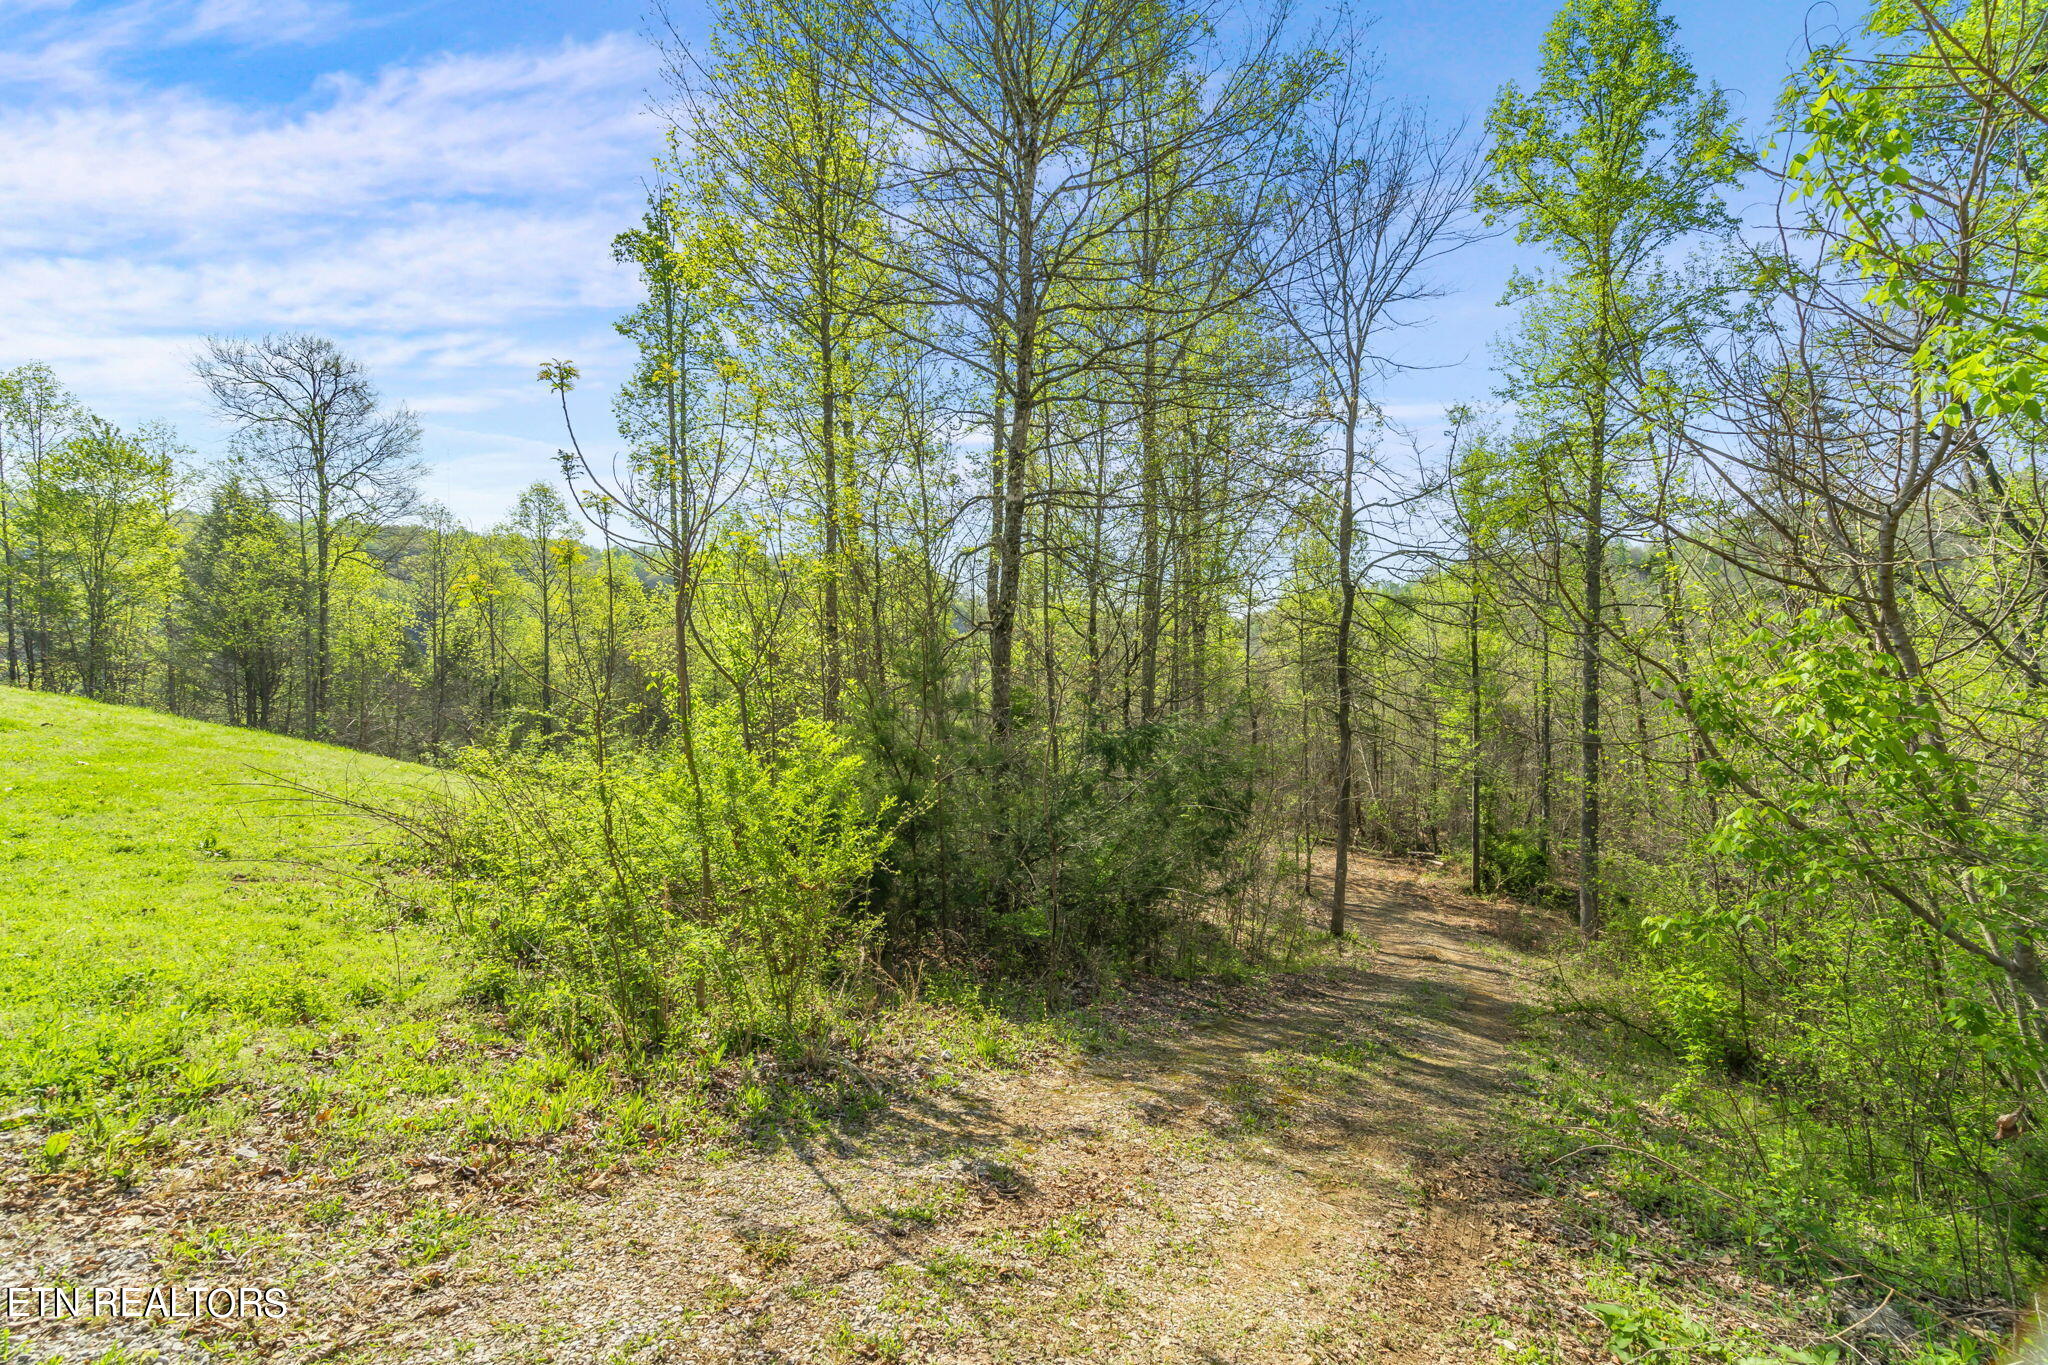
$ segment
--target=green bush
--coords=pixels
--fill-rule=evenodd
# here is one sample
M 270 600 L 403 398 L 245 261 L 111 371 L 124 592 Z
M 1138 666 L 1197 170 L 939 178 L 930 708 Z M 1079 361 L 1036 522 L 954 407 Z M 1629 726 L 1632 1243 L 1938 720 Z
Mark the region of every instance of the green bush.
M 1660 865 L 1617 856 L 1610 881 L 1629 892 L 1583 976 L 1566 982 L 1570 1015 L 1618 1025 L 1608 1038 L 1642 1067 L 1629 1096 L 1566 1096 L 1555 1077 L 1547 1087 L 1564 1151 L 1615 1143 L 1603 1179 L 1632 1203 L 1719 1238 L 1767 1249 L 1780 1263 L 1827 1275 L 1851 1267 L 1885 1284 L 1918 1284 L 1944 1296 L 2018 1295 L 2037 1278 L 2048 1250 L 2038 1199 L 2048 1168 L 2036 1135 L 2001 1136 L 2000 1116 L 2017 1110 L 2034 1085 L 2040 1058 L 2010 1011 L 1990 1009 L 2000 982 L 1974 957 L 1939 951 L 1940 939 L 1840 888 L 1812 894 L 1749 870 L 1722 867 L 1697 854 Z
M 1107 978 L 1128 967 L 1163 968 L 1168 945 L 1213 934 L 1204 912 L 1228 896 L 1250 834 L 1256 765 L 1233 740 L 1228 722 L 1152 724 L 1089 731 L 1061 770 L 1049 777 L 1039 756 L 1018 760 L 973 737 L 971 717 L 958 723 L 958 750 L 974 760 L 941 774 L 915 743 L 908 718 L 878 713 L 870 717 L 878 776 L 895 805 L 910 812 L 875 883 L 874 904 L 885 919 L 891 951 L 906 958 L 934 946 L 1000 973 L 1028 977 L 1057 972 L 1070 981 Z
M 861 762 L 823 725 L 799 721 L 771 753 L 750 751 L 726 714 L 709 710 L 696 719 L 693 752 L 678 740 L 611 753 L 594 746 L 520 750 L 502 746 L 472 749 L 457 758 L 471 789 L 462 799 L 403 817 L 420 840 L 477 959 L 471 999 L 501 1005 L 521 1022 L 545 1027 L 581 1049 L 663 1050 L 695 1023 L 788 1035 L 815 1033 L 829 1014 L 825 988 L 867 945 L 872 928 L 857 899 L 890 839 L 866 807 Z
M 1482 882 L 1490 890 L 1526 900 L 1536 897 L 1549 881 L 1552 870 L 1549 855 L 1535 833 L 1525 830 L 1510 829 L 1492 832 L 1485 841 L 1483 852 Z

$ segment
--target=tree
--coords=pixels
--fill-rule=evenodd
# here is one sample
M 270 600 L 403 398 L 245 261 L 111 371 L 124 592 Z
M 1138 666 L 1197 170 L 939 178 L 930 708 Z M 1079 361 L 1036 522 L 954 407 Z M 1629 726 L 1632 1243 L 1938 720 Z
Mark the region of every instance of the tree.
M 513 510 L 509 529 L 522 540 L 515 563 L 516 570 L 529 586 L 539 635 L 539 708 L 543 727 L 551 731 L 555 725 L 555 651 L 567 575 L 574 570 L 565 542 L 571 529 L 568 509 L 559 492 L 546 482 L 536 482 L 522 491 Z
M 1432 296 L 1427 267 L 1461 240 L 1453 225 L 1470 196 L 1471 161 L 1454 139 L 1432 131 L 1417 113 L 1385 103 L 1375 94 L 1361 54 L 1354 50 L 1312 125 L 1309 156 L 1298 172 L 1288 238 L 1305 244 L 1284 276 L 1277 304 L 1297 344 L 1316 419 L 1333 440 L 1323 474 L 1334 554 L 1336 623 L 1333 637 L 1336 791 L 1334 877 L 1328 924 L 1333 937 L 1345 934 L 1354 801 L 1355 627 L 1360 564 L 1359 525 L 1379 472 L 1370 467 L 1369 430 L 1380 419 L 1371 397 L 1393 366 L 1382 335 L 1400 323 L 1403 306 Z
M 1195 6 L 1161 6 L 1154 0 L 1089 0 L 1052 8 L 1001 0 L 917 0 L 874 18 L 873 35 L 856 45 L 823 24 L 806 28 L 810 42 L 846 51 L 843 81 L 891 127 L 872 199 L 889 232 L 889 249 L 862 253 L 891 272 L 891 295 L 939 324 L 920 340 L 985 385 L 990 416 L 989 589 L 981 623 L 988 639 L 990 729 L 1007 746 L 1015 726 L 1015 660 L 1028 510 L 1049 495 L 1042 485 L 1054 403 L 1084 378 L 1127 368 L 1149 339 L 1175 338 L 1258 290 L 1263 279 L 1239 269 L 1262 228 L 1288 142 L 1277 133 L 1312 90 L 1321 65 L 1281 53 L 1278 19 L 1256 20 L 1244 55 L 1218 58 L 1211 15 Z M 1219 219 L 1200 259 L 1182 261 L 1195 287 L 1152 299 L 1144 327 L 1117 329 L 1118 283 L 1138 278 L 1125 248 L 1145 204 L 1166 194 L 1162 174 L 1178 193 L 1206 192 L 1242 211 Z M 1184 90 L 1185 106 L 1177 118 L 1156 118 L 1158 93 Z
M 615 239 L 615 255 L 638 266 L 648 294 L 619 327 L 637 345 L 638 362 L 616 405 L 619 432 L 629 443 L 624 459 L 608 471 L 595 464 L 576 436 L 567 401 L 579 374 L 569 361 L 550 361 L 537 375 L 558 396 L 571 449 L 561 459 L 572 492 L 585 485 L 577 505 L 598 528 L 606 546 L 607 601 L 612 601 L 613 544 L 622 543 L 646 556 L 670 581 L 673 634 L 671 714 L 695 792 L 693 811 L 701 822 L 709 809 L 696 749 L 694 684 L 690 666 L 698 560 L 719 513 L 734 496 L 742 461 L 716 403 L 701 389 L 715 386 L 729 399 L 729 373 L 712 364 L 722 353 L 715 311 L 700 303 L 711 288 L 694 242 L 678 240 L 680 208 L 673 190 L 655 195 L 641 226 Z M 711 873 L 708 858 L 700 862 L 699 893 L 709 898 Z M 699 375 L 711 376 L 711 384 L 692 386 Z
M 459 712 L 453 696 L 472 644 L 464 611 L 469 594 L 463 586 L 467 566 L 461 545 L 466 535 L 451 512 L 435 502 L 422 506 L 414 550 L 408 561 L 410 632 L 425 656 L 424 698 L 426 709 L 423 742 L 429 752 L 443 744 Z
M 36 687 L 39 676 L 47 676 L 52 592 L 48 561 L 36 541 L 33 519 L 23 525 L 27 490 L 43 477 L 44 465 L 59 445 L 84 419 L 83 409 L 46 364 L 30 362 L 0 375 L 0 611 L 4 611 L 8 680 Z
M 211 664 L 218 673 L 230 722 L 271 729 L 276 701 L 288 674 L 297 583 L 292 570 L 294 533 L 260 490 L 232 473 L 213 487 L 209 506 L 185 547 L 180 611 L 188 646 Z
M 858 561 L 857 434 L 877 405 L 871 351 L 884 333 L 875 315 L 883 226 L 874 206 L 880 127 L 875 110 L 840 67 L 870 27 L 865 3 L 816 0 L 797 8 L 738 0 L 723 8 L 711 42 L 712 62 L 697 63 L 678 39 L 668 44 L 670 78 L 688 121 L 689 170 L 701 187 L 706 223 L 697 245 L 714 273 L 740 298 L 734 315 L 756 389 L 769 411 L 780 412 L 813 503 L 820 541 L 820 704 L 826 720 L 838 719 L 846 664 L 847 588 Z M 811 42 L 806 34 L 828 30 L 836 36 L 830 45 Z
M 675 187 L 653 195 L 641 226 L 615 238 L 615 258 L 638 267 L 647 296 L 617 327 L 639 352 L 635 371 L 614 402 L 619 434 L 628 444 L 624 465 L 607 477 L 591 466 L 570 431 L 577 458 L 568 466 L 572 485 L 580 477 L 600 492 L 623 523 L 613 532 L 646 554 L 670 580 L 673 627 L 674 710 L 686 744 L 693 701 L 690 662 L 691 623 L 697 588 L 695 564 L 718 513 L 735 492 L 733 475 L 740 461 L 717 411 L 724 349 L 719 323 L 724 314 L 711 300 L 712 282 L 699 239 L 705 226 L 703 218 L 686 214 Z M 557 369 L 551 381 L 564 396 L 574 374 Z
M 1579 522 L 1580 749 L 1579 921 L 1584 933 L 1596 932 L 1601 918 L 1602 631 L 1606 628 L 1605 564 L 1611 533 L 1607 501 L 1617 470 L 1621 386 L 1638 371 L 1649 337 L 1675 304 L 1659 275 L 1663 252 L 1689 235 L 1723 230 L 1732 224 L 1716 193 L 1737 173 L 1735 133 L 1719 90 L 1699 90 L 1693 71 L 1673 43 L 1674 25 L 1655 0 L 1567 0 L 1547 30 L 1540 52 L 1540 80 L 1532 91 L 1504 86 L 1487 121 L 1491 150 L 1476 200 L 1488 223 L 1512 220 L 1517 241 L 1547 248 L 1559 261 L 1560 274 L 1540 286 L 1550 318 L 1536 353 L 1518 361 L 1530 381 L 1513 389 L 1515 397 L 1549 397 L 1547 414 L 1558 423 L 1559 473 L 1576 473 L 1576 489 L 1559 489 L 1559 502 L 1576 505 Z M 1534 295 L 1540 285 L 1525 278 L 1515 292 Z
M 1453 525 L 1463 542 L 1462 571 L 1467 599 L 1465 606 L 1465 647 L 1468 735 L 1471 754 L 1469 780 L 1470 855 L 1469 886 L 1474 895 L 1485 893 L 1486 828 L 1484 815 L 1483 716 L 1481 641 L 1483 554 L 1491 548 L 1496 457 L 1483 441 L 1459 449 L 1466 429 L 1476 420 L 1472 409 L 1459 405 L 1445 413 L 1451 423 L 1446 488 Z
M 2048 223 L 2038 190 L 2038 170 L 2048 152 L 2048 13 L 2034 3 L 1904 1 L 1873 5 L 1865 25 L 1875 48 L 1842 40 L 1816 50 L 1787 93 L 1796 150 L 1788 162 L 1789 182 L 1811 207 L 1802 226 L 1824 237 L 1880 302 L 1919 321 L 1913 363 L 1950 425 L 1964 422 L 1972 411 L 2042 419 L 2043 365 L 2048 359 Z
M 159 425 L 126 434 L 100 418 L 89 418 L 40 462 L 28 485 L 26 529 L 39 549 L 39 574 L 51 603 L 61 603 L 62 634 L 69 637 L 66 653 L 80 691 L 96 700 L 113 697 L 121 668 L 128 662 L 123 644 L 137 644 L 143 607 L 161 600 L 169 588 L 175 546 L 169 511 L 176 483 L 175 439 Z M 50 678 L 47 643 L 44 661 L 46 685 Z
M 240 470 L 294 518 L 299 526 L 304 652 L 308 660 L 304 720 L 307 734 L 326 734 L 331 728 L 333 600 L 335 580 L 347 563 L 361 561 L 370 535 L 411 510 L 417 499 L 419 424 L 408 408 L 384 409 L 364 366 L 327 339 L 303 333 L 283 333 L 253 341 L 211 338 L 194 368 L 237 440 Z

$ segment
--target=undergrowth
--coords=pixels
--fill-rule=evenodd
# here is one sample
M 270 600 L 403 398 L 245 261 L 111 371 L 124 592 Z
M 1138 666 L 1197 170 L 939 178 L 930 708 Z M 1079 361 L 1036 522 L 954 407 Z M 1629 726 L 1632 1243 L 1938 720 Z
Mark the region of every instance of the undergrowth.
M 1539 1189 L 1557 1196 L 1566 1215 L 1603 1251 L 1625 1259 L 1651 1241 L 1659 1254 L 1704 1262 L 1732 1260 L 1755 1278 L 1805 1293 L 1822 1284 L 1843 1308 L 1886 1306 L 1885 1318 L 1911 1333 L 1911 1345 L 1881 1359 L 1953 1365 L 1991 1357 L 1979 1347 L 2010 1323 L 2002 1300 L 1982 1294 L 1952 1253 L 1954 1229 L 1940 1239 L 1925 1235 L 1929 1218 L 1966 1219 L 1970 1211 L 1941 1208 L 1864 1180 L 1818 1145 L 1827 1132 L 1817 1119 L 1791 1122 L 1761 1089 L 1724 1076 L 1710 1080 L 1673 1061 L 1650 1037 L 1614 1021 L 1590 1022 L 1581 1000 L 1572 1012 L 1550 1015 L 1528 1046 L 1530 1087 L 1519 1108 L 1514 1140 Z M 1750 1354 L 1641 1292 L 1613 1289 L 1602 1312 L 1621 1360 L 1688 1360 L 1744 1365 L 1781 1359 L 1827 1365 L 1859 1359 L 1847 1353 Z M 1746 1148 L 1729 1141 L 1730 1129 L 1747 1134 Z

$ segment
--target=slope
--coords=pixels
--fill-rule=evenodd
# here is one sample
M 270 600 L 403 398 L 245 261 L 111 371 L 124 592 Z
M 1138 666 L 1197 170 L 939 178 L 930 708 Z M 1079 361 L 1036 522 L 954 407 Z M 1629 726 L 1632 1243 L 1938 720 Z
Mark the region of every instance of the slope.
M 18 1127 L 91 1136 L 117 1147 L 171 1111 L 194 1108 L 226 1085 L 268 1035 L 323 1028 L 387 1000 L 447 985 L 435 941 L 415 926 L 384 919 L 357 879 L 380 839 L 374 826 L 344 820 L 291 786 L 383 798 L 435 781 L 431 770 L 313 743 L 72 698 L 0 687 L 0 1101 Z

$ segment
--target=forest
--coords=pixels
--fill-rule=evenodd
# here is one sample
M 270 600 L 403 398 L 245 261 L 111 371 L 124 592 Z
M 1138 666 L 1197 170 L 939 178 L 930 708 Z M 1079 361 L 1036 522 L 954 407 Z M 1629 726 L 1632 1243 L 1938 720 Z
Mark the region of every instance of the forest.
M 1742 121 L 1657 0 L 1563 0 L 1523 82 L 1466 124 L 1385 91 L 1364 23 L 1197 0 L 720 0 L 706 43 L 657 11 L 666 146 L 613 249 L 643 297 L 616 325 L 638 363 L 595 431 L 574 356 L 535 356 L 533 381 L 559 402 L 558 467 L 487 526 L 466 525 L 419 491 L 431 454 L 390 376 L 316 332 L 210 337 L 190 360 L 227 452 L 205 462 L 167 425 L 114 426 L 34 359 L 0 372 L 0 619 L 6 683 L 424 763 L 456 785 L 398 800 L 309 787 L 394 832 L 377 888 L 463 945 L 466 1001 L 583 1067 L 647 1074 L 681 1056 L 817 1058 L 842 1047 L 858 1001 L 920 981 L 1080 1012 L 1157 982 L 1259 982 L 1275 964 L 1371 942 L 1355 869 L 1430 869 L 1476 902 L 1520 904 L 1554 943 L 1538 1010 L 1557 1041 L 1522 1100 L 1522 1152 L 1560 1188 L 1597 1180 L 1643 1213 L 1762 1257 L 1774 1275 L 1855 1285 L 1930 1354 L 1851 1336 L 1809 1355 L 1688 1354 L 1606 1303 L 1615 1360 L 1969 1360 L 2028 1307 L 2048 1259 L 2048 1152 L 2033 1131 L 2048 1069 L 2048 488 L 2043 482 L 2048 223 L 2033 177 L 2048 158 L 2048 9 L 2033 0 L 1879 0 L 1787 74 L 1779 102 Z M 1428 326 L 1449 256 L 1491 236 L 1519 249 L 1487 390 L 1418 428 L 1383 409 L 1408 333 Z

